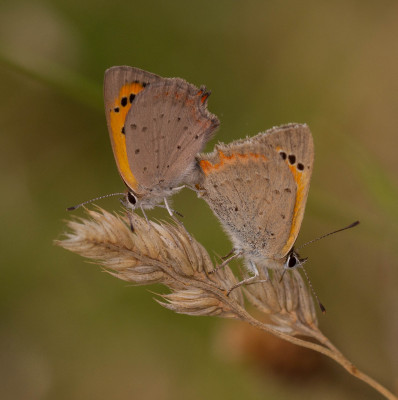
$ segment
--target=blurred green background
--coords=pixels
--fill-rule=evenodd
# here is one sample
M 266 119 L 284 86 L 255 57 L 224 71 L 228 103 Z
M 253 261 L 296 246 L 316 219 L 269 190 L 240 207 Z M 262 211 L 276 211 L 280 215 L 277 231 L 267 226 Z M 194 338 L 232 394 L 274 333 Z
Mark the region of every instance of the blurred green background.
M 380 399 L 375 392 L 346 374 L 344 370 L 322 357 L 306 370 L 300 363 L 314 356 L 310 353 L 285 359 L 284 345 L 255 359 L 256 340 L 242 332 L 250 346 L 242 345 L 241 324 L 214 318 L 196 318 L 173 314 L 157 305 L 147 288 L 135 288 L 104 273 L 80 257 L 52 245 L 65 229 L 66 207 L 103 194 L 124 190 L 114 162 L 103 112 L 102 83 L 104 70 L 113 65 L 133 65 L 167 77 L 178 76 L 212 90 L 208 108 L 221 119 L 221 129 L 206 149 L 210 151 L 218 140 L 228 142 L 286 122 L 306 122 L 311 126 L 315 143 L 315 168 L 299 244 L 358 219 L 361 226 L 309 246 L 302 255 L 311 257 L 307 267 L 315 288 L 329 312 L 319 320 L 322 331 L 360 368 L 393 390 L 398 390 L 398 258 L 398 160 L 398 3 L 394 1 L 196 1 L 40 1 L 2 0 L 0 4 L 0 72 L 1 192 L 0 391 L 2 399 L 320 399 Z M 212 255 L 228 253 L 231 245 L 206 205 L 187 189 L 174 197 L 174 207 L 185 215 L 184 224 Z M 121 210 L 117 198 L 99 202 L 107 210 Z M 150 217 L 168 217 L 163 209 L 150 212 Z

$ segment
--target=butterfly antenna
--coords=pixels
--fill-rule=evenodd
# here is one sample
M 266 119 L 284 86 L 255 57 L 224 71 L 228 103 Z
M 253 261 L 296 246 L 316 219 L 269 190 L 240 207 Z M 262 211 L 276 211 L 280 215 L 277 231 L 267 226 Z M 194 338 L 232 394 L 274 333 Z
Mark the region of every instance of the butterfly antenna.
M 67 211 L 72 211 L 77 209 L 80 208 L 80 207 L 98 200 L 110 197 L 122 195 L 125 196 L 125 193 L 111 193 L 113 194 L 109 194 L 98 197 L 84 202 L 74 206 L 70 207 L 67 208 Z
M 309 284 L 311 290 L 318 303 L 319 306 L 323 314 L 327 313 L 326 312 L 326 309 L 321 302 L 314 289 L 307 273 L 302 264 L 301 267 Z
M 295 249 L 297 250 L 301 249 L 306 246 L 312 243 L 322 239 L 326 237 L 342 231 L 352 228 L 358 225 L 359 225 L 360 221 L 356 221 L 351 224 L 345 227 L 323 235 L 308 242 L 297 248 Z

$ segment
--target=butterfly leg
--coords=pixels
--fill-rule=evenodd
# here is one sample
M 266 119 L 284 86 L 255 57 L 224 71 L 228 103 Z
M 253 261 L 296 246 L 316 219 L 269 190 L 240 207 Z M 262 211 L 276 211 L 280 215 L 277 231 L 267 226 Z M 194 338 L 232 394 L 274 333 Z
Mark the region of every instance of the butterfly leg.
M 165 207 L 167 210 L 170 216 L 173 217 L 174 214 L 173 213 L 167 201 L 166 197 L 164 197 L 164 203 Z
M 212 274 L 216 272 L 225 266 L 231 261 L 236 258 L 243 254 L 241 253 L 243 252 L 239 251 L 235 253 L 235 249 L 233 249 L 227 256 L 223 257 L 224 261 L 220 264 L 218 265 L 212 270 L 207 273 Z M 232 253 L 232 257 L 231 255 Z
M 183 223 L 175 217 L 174 213 L 182 217 L 183 217 L 183 215 L 175 210 L 174 210 L 170 208 L 168 203 L 166 197 L 164 197 L 164 208 L 166 208 L 173 220 L 183 228 L 188 237 L 191 242 L 192 240 L 192 238 L 188 231 L 186 229 Z M 182 188 L 183 187 L 185 186 L 180 187 Z M 179 189 L 181 189 L 180 188 L 176 188 Z M 162 205 L 159 206 L 162 207 Z
M 257 283 L 261 283 L 268 282 L 269 279 L 267 270 L 267 279 L 265 280 L 258 280 L 259 274 L 258 270 L 255 264 L 250 260 L 249 262 L 251 266 L 254 275 L 239 282 L 230 288 L 227 293 L 228 297 L 232 291 L 237 288 L 243 285 L 247 285 Z
M 170 209 L 172 213 L 172 214 L 169 215 L 173 216 L 175 214 L 176 214 L 181 217 L 184 217 L 181 213 L 176 210 L 166 207 L 165 205 L 160 204 L 158 205 L 157 206 L 157 207 L 164 208 L 168 210 Z
M 224 260 L 226 259 L 236 252 L 236 249 L 234 248 L 232 248 L 230 252 L 226 255 L 222 257 L 220 258 Z
M 174 213 L 181 217 L 184 217 L 181 213 L 175 210 L 170 208 L 166 200 L 166 198 L 164 198 L 164 200 L 166 207 L 169 212 L 169 213 L 172 217 L 172 214 L 170 214 L 170 210 L 173 214 Z M 175 192 L 177 192 L 186 187 L 187 187 L 186 185 L 182 185 L 182 186 L 175 188 L 174 189 Z
M 174 210 L 171 209 L 167 201 L 167 198 L 165 197 L 163 198 L 165 207 L 169 213 L 169 215 L 173 217 L 173 212 L 174 212 L 179 215 L 182 216 L 182 215 Z M 173 192 L 175 192 L 175 193 L 182 189 L 186 187 L 187 186 L 183 185 L 182 186 L 174 188 L 173 187 Z
M 142 206 L 141 204 L 140 207 L 140 208 L 149 226 L 150 224 L 149 220 L 145 212 L 143 207 Z

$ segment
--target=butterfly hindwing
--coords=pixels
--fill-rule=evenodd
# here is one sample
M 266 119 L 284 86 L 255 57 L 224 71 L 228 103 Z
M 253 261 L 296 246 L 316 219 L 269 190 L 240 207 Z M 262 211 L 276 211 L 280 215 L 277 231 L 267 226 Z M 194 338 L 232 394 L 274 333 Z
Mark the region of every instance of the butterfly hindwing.
M 127 115 L 125 129 L 128 162 L 132 172 L 141 186 L 147 190 L 154 190 L 172 187 L 182 181 L 183 177 L 195 166 L 195 154 L 201 151 L 220 123 L 216 117 L 208 111 L 206 102 L 208 94 L 204 88 L 199 89 L 183 80 L 176 78 L 162 80 L 152 85 L 137 95 L 133 102 L 133 111 Z

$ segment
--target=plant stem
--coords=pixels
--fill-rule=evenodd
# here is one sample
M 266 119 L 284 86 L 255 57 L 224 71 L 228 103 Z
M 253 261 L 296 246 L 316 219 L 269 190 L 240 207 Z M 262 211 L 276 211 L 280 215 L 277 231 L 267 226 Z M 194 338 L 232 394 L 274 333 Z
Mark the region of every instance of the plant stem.
M 343 356 L 341 352 L 337 350 L 323 334 L 317 329 L 313 332 L 308 334 L 319 341 L 324 345 L 311 342 L 295 337 L 272 328 L 270 325 L 262 323 L 253 317 L 243 309 L 239 307 L 235 307 L 235 311 L 239 319 L 245 321 L 251 325 L 256 327 L 264 331 L 271 333 L 280 338 L 297 345 L 308 348 L 321 353 L 334 360 L 350 373 L 352 375 L 361 380 L 373 388 L 381 394 L 387 399 L 392 400 L 398 400 L 396 396 L 375 380 L 356 368 L 350 361 Z

